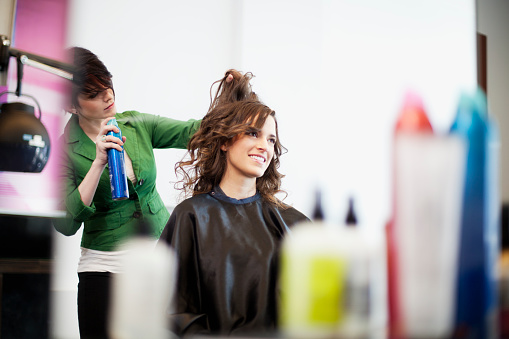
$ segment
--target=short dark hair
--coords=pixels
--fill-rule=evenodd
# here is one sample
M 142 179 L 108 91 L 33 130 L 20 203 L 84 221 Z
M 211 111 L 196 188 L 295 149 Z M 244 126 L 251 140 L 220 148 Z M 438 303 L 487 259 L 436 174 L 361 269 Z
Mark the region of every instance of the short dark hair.
M 78 98 L 78 94 L 91 94 L 95 92 L 99 92 L 109 88 L 113 89 L 112 75 L 102 61 L 93 53 L 89 50 L 81 47 L 72 47 L 70 50 L 75 68 L 73 75 L 72 97 L 71 104 L 75 107 L 79 107 Z

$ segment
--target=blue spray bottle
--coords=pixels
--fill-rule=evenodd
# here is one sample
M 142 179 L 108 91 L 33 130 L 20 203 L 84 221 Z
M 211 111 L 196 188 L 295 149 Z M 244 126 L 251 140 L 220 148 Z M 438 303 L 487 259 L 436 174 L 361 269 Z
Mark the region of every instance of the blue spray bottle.
M 460 99 L 456 117 L 449 132 L 458 134 L 464 137 L 468 143 L 461 225 L 460 247 L 459 251 L 455 329 L 457 337 L 466 338 L 496 338 L 497 323 L 496 318 L 496 278 L 495 273 L 498 255 L 498 220 L 497 215 L 499 210 L 498 195 L 498 134 L 494 122 L 489 119 L 487 112 L 486 96 L 479 90 L 472 96 L 463 94 Z
M 127 179 L 127 176 L 125 166 L 124 152 L 123 148 L 121 152 L 115 149 L 108 149 L 108 162 L 110 182 L 111 186 L 112 198 L 114 200 L 124 200 L 129 198 Z M 122 135 L 115 118 L 112 119 L 107 122 L 108 125 L 113 125 L 119 129 L 119 133 L 117 133 L 110 131 L 106 134 L 114 136 L 122 140 Z

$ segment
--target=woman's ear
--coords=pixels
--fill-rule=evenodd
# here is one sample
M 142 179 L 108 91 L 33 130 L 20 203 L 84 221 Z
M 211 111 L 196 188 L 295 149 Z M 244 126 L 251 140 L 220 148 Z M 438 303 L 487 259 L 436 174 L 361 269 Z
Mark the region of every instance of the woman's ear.
M 78 113 L 77 109 L 73 106 L 71 108 L 70 106 L 67 110 L 69 113 L 74 114 L 78 114 Z
M 224 145 L 221 145 L 221 150 L 225 152 L 229 149 L 228 148 L 226 144 L 222 144 Z

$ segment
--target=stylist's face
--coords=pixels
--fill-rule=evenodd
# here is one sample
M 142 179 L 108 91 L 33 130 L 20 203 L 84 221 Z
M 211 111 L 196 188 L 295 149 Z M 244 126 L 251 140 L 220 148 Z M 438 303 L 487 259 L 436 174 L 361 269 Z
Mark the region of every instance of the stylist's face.
M 238 137 L 230 147 L 224 147 L 227 153 L 227 167 L 225 177 L 230 178 L 250 178 L 254 179 L 263 176 L 274 155 L 274 149 L 276 142 L 276 125 L 273 116 L 268 116 L 261 130 L 247 133 Z
M 102 120 L 109 117 L 113 117 L 116 113 L 115 99 L 114 94 L 112 89 L 108 88 L 108 89 L 102 91 L 94 92 L 90 94 L 80 94 L 78 97 L 78 102 L 80 106 L 78 109 L 79 116 L 88 119 L 93 120 L 97 119 Z

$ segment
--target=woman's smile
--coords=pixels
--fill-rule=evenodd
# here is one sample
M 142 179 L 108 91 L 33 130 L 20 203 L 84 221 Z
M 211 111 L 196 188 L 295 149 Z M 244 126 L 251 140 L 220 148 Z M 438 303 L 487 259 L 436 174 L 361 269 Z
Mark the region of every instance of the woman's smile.
M 259 154 L 251 154 L 248 156 L 258 163 L 263 164 L 266 162 L 266 158 L 263 156 Z

